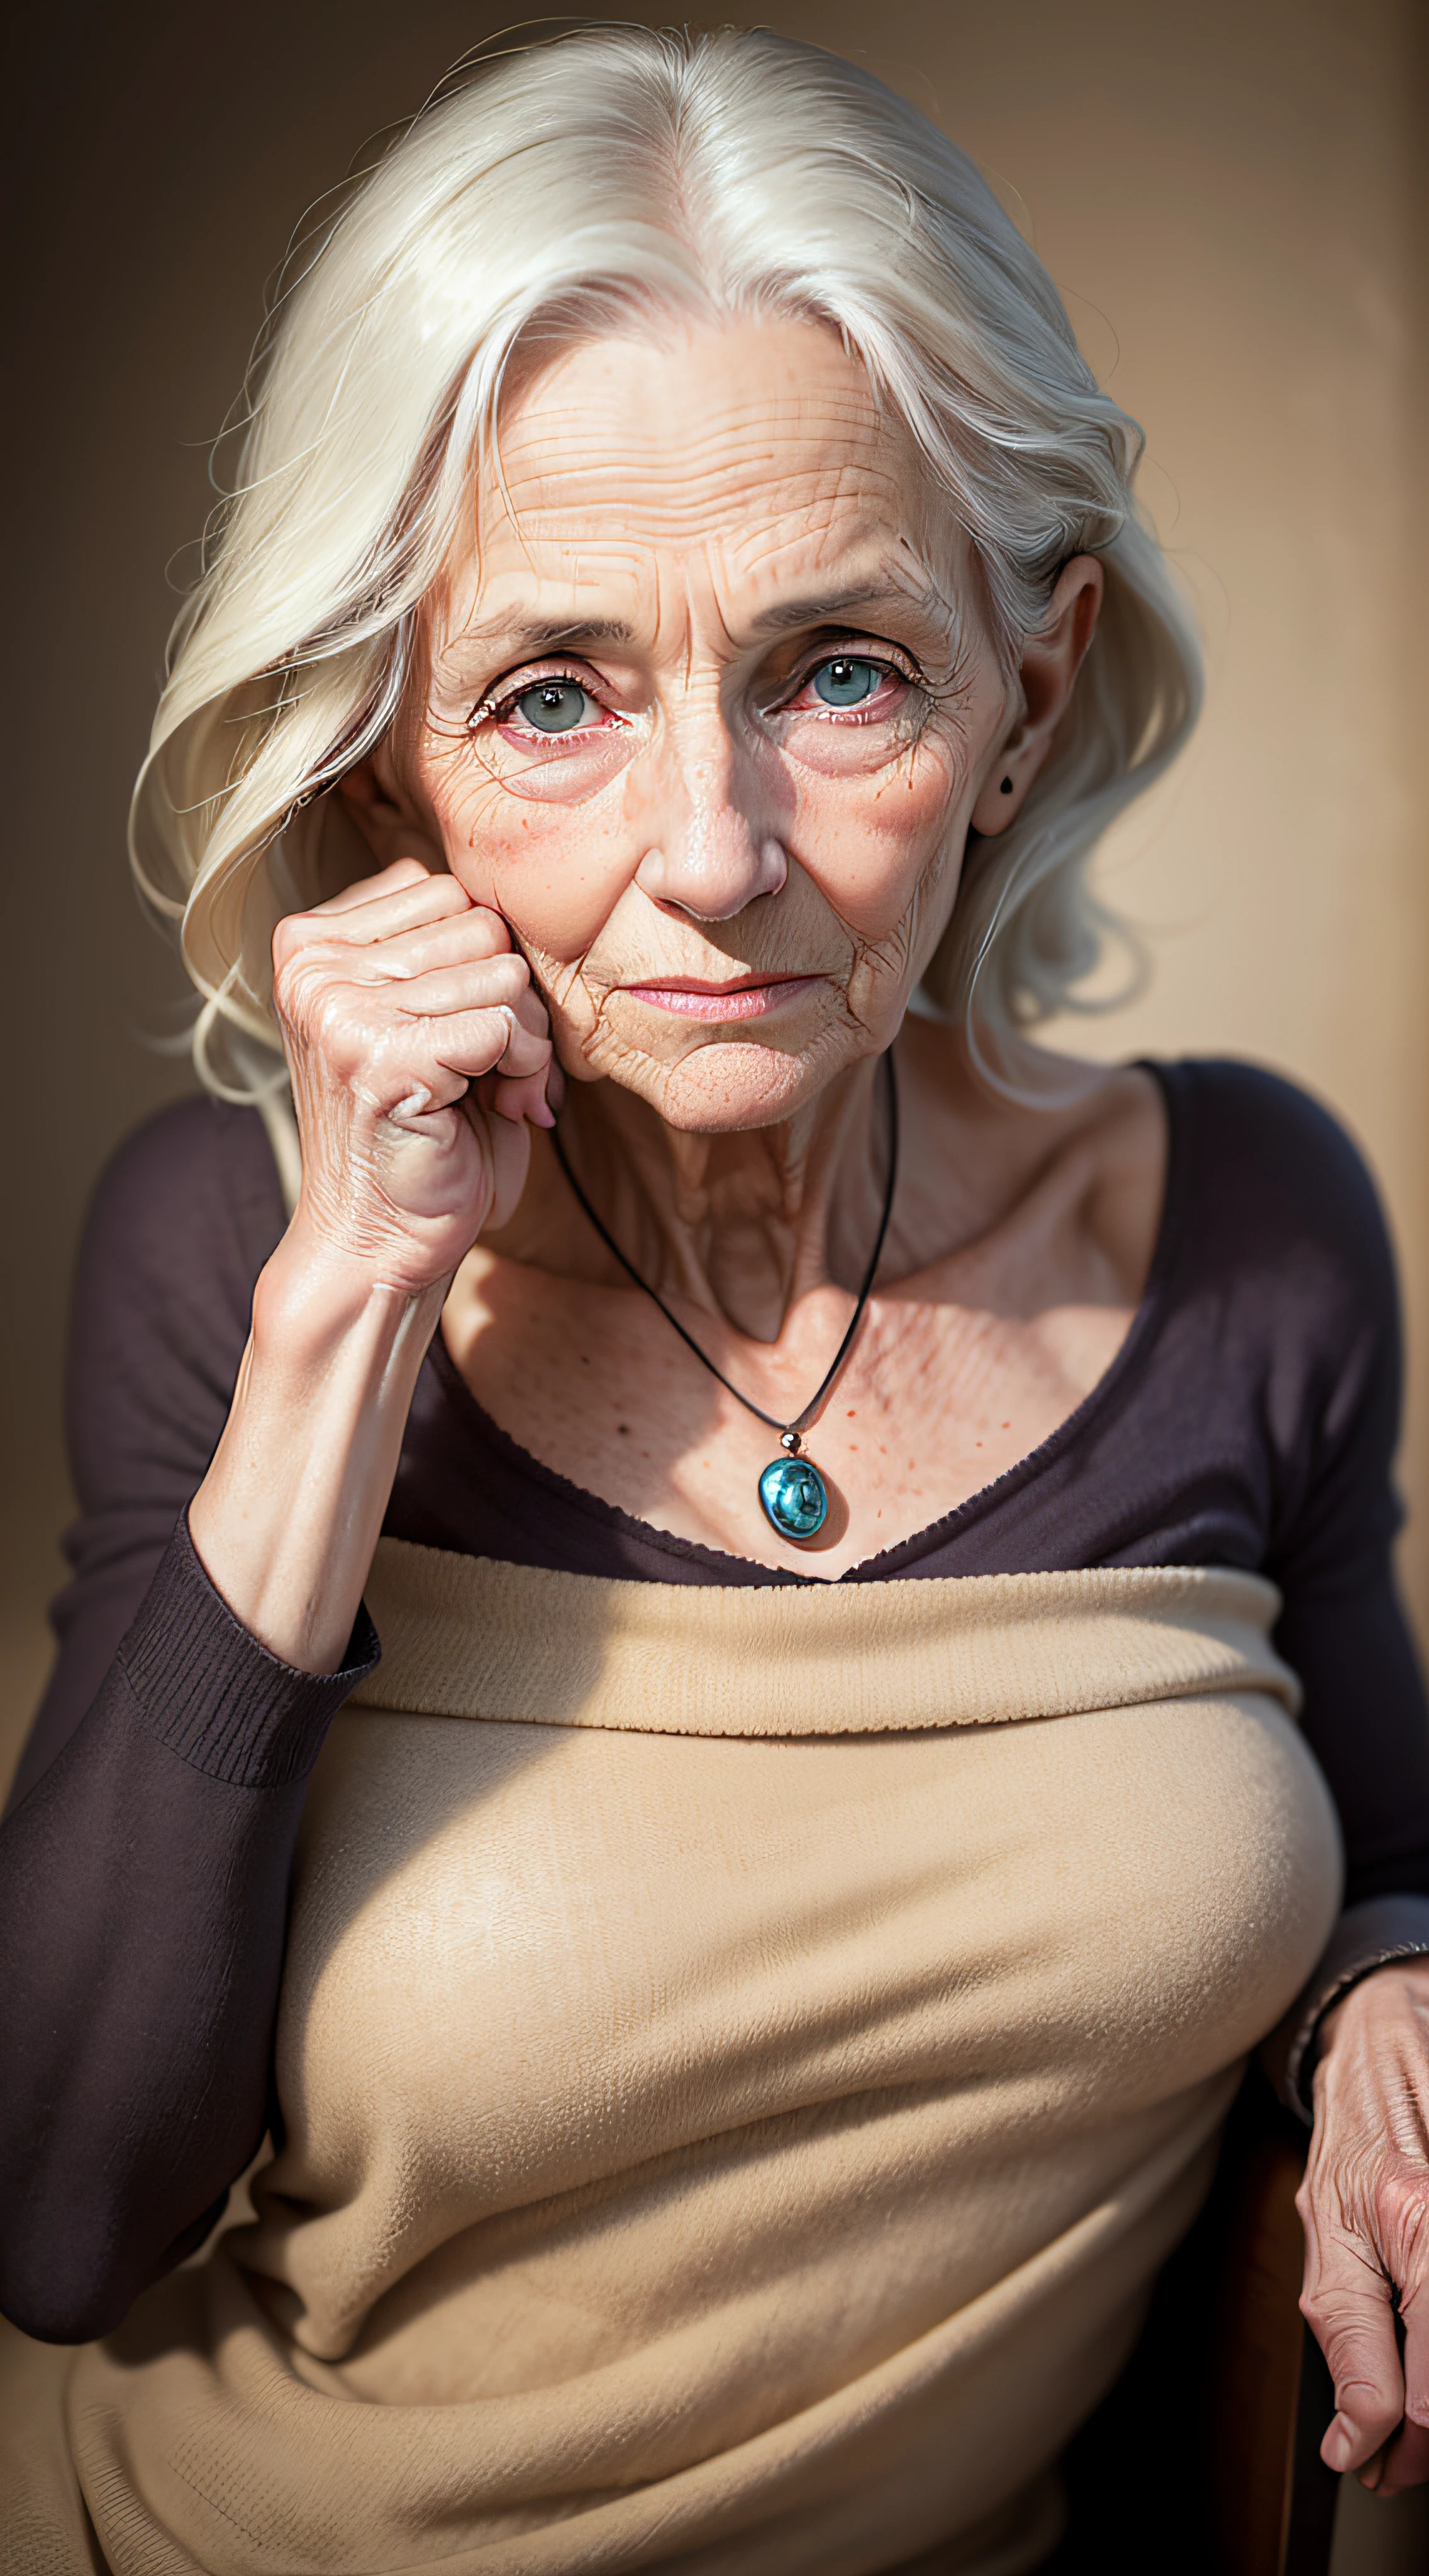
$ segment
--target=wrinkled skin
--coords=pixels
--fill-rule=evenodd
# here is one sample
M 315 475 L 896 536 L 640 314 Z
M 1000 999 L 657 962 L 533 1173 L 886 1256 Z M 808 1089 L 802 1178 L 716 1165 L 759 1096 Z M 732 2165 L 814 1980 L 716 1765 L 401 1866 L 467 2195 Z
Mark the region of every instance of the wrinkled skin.
M 1141 1074 L 1088 1074 L 1056 1113 L 1006 1108 L 980 1091 L 954 1037 L 903 1017 L 952 907 L 968 828 L 994 834 L 1015 817 L 1048 752 L 1096 621 L 1102 573 L 1087 557 L 1068 564 L 1016 671 L 992 650 L 975 563 L 855 364 L 829 334 L 789 324 L 655 333 L 572 349 L 515 393 L 472 534 L 428 612 L 420 680 L 389 743 L 342 784 L 378 873 L 278 930 L 274 979 L 305 1153 L 302 1203 L 262 1282 L 233 1416 L 191 1518 L 197 1545 L 228 1600 L 272 1649 L 316 1671 L 336 1663 L 366 1577 L 420 1356 L 438 1319 L 473 1390 L 515 1438 L 606 1498 L 686 1536 L 779 1563 L 779 1541 L 750 1531 L 747 1499 L 770 1440 L 672 1344 L 580 1218 L 539 1131 L 569 1085 L 562 1133 L 609 1226 L 741 1385 L 788 1419 L 836 1347 L 876 1219 L 885 1167 L 875 1063 L 897 1036 L 906 1146 L 880 1293 L 820 1433 L 820 1456 L 852 1497 L 815 1571 L 831 1576 L 951 1507 L 1037 1445 L 1098 1381 L 1130 1324 L 1152 1254 L 1165 1158 L 1159 1110 Z M 1369 1977 L 1326 2023 L 1306 2189 L 1307 2311 L 1335 2369 L 1339 2410 L 1325 2456 L 1390 2492 L 1429 2471 L 1426 1969 Z
M 313 913 L 285 918 L 274 937 L 274 986 L 304 1150 L 303 1223 L 318 1239 L 368 1268 L 397 1293 L 422 1293 L 449 1280 L 481 1224 L 509 1216 L 519 1199 L 529 1157 L 528 1119 L 550 1123 L 545 1097 L 551 1056 L 545 1013 L 498 917 L 471 904 L 453 878 L 433 875 L 411 862 L 357 884 Z
M 1361 2470 L 1363 2484 L 1386 2496 L 1429 2480 L 1429 1962 L 1393 1964 L 1365 1979 L 1325 2019 L 1314 2082 L 1315 2126 L 1305 2179 L 1298 2200 L 1307 2246 L 1303 2309 L 1332 2367 L 1338 2409 L 1322 2448 L 1330 2467 Z M 1403 2338 L 1402 2360 L 1395 2328 L 1396 2305 Z
M 682 349 L 638 340 L 580 348 L 548 370 L 502 421 L 499 487 L 489 474 L 474 539 L 431 612 L 425 679 L 391 745 L 344 785 L 379 862 L 447 869 L 476 905 L 509 930 L 539 984 L 565 1074 L 586 1085 L 609 1075 L 596 1121 L 571 1113 L 593 1156 L 617 1121 L 620 1151 L 602 1158 L 617 1225 L 667 1204 L 675 1168 L 683 1201 L 731 1195 L 751 1217 L 798 1197 L 818 1129 L 867 1121 L 867 1074 L 893 1037 L 951 910 L 968 825 L 995 832 L 1012 820 L 1041 763 L 1095 621 L 1101 569 L 1083 557 L 1065 572 L 1045 636 L 1011 675 L 989 649 L 971 552 L 831 334 L 789 328 L 687 335 Z M 774 1277 L 724 1275 L 711 1300 L 772 1339 L 791 1300 L 788 1230 Z M 812 681 L 819 654 L 863 645 L 880 677 L 868 699 L 847 709 L 821 703 Z M 671 1244 L 660 1216 L 653 1274 L 698 1296 L 710 1245 Z M 582 723 L 555 735 L 528 721 L 521 698 L 544 680 L 581 701 Z M 734 1007 L 674 1010 L 651 993 L 676 982 L 746 986 Z M 462 937 L 444 911 L 432 963 L 452 964 Z M 803 1228 L 822 1266 L 826 1210 Z M 849 1233 L 867 1237 L 855 1178 Z M 737 340 L 739 371 L 711 357 Z M 487 932 L 470 928 L 473 965 Z

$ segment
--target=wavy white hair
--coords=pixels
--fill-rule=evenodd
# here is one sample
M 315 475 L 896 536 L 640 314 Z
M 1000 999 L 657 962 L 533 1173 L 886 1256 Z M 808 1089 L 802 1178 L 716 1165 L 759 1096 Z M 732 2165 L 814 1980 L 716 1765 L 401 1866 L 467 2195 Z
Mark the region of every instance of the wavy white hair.
M 588 337 L 655 310 L 818 317 L 837 329 L 912 437 L 980 555 L 999 649 L 1010 666 L 1041 621 L 1060 566 L 1081 550 L 1100 557 L 1108 579 L 1103 617 L 1051 756 L 1013 827 L 971 844 L 952 919 L 924 982 L 934 1008 L 962 1019 L 988 1078 L 1014 1092 L 1026 1078 L 1023 1032 L 1074 1000 L 1115 925 L 1088 888 L 1086 862 L 1106 826 L 1171 760 L 1196 718 L 1202 679 L 1193 628 L 1131 492 L 1142 433 L 1091 377 L 1052 282 L 963 152 L 864 69 L 768 31 L 691 35 L 621 26 L 588 29 L 482 64 L 423 112 L 351 195 L 282 296 L 260 357 L 237 487 L 225 504 L 201 579 L 183 610 L 132 814 L 132 863 L 149 899 L 178 922 L 185 964 L 203 999 L 193 1045 L 204 1082 L 227 1097 L 261 1098 L 281 1083 L 268 960 L 273 921 L 371 867 L 329 788 L 382 738 L 402 699 L 418 612 L 449 557 L 517 346 Z

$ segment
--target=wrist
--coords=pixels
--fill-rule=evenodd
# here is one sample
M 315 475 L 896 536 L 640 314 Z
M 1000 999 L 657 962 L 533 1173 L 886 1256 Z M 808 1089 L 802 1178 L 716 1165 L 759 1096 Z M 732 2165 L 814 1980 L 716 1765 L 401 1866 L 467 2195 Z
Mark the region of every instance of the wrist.
M 373 1357 L 389 1355 L 400 1344 L 417 1342 L 423 1351 L 441 1312 L 451 1282 L 447 1277 L 417 1288 L 378 1277 L 370 1262 L 316 1234 L 298 1215 L 278 1245 L 256 1282 L 252 1312 L 252 1359 L 266 1368 L 294 1364 L 307 1374 L 357 1337 L 373 1346 Z
M 1405 2008 L 1429 2013 L 1429 1956 L 1410 1955 L 1371 1966 L 1323 2013 L 1315 2032 L 1316 2066 L 1326 2064 L 1336 2045 L 1389 2012 Z
M 255 1287 L 252 1330 L 224 1433 L 188 1514 L 191 1541 L 216 1590 L 257 1641 L 291 1667 L 313 1673 L 335 1671 L 352 1628 L 395 1471 L 412 1393 L 443 1302 L 445 1282 L 414 1293 L 374 1279 L 364 1265 L 305 1240 L 297 1227 L 276 1251 Z

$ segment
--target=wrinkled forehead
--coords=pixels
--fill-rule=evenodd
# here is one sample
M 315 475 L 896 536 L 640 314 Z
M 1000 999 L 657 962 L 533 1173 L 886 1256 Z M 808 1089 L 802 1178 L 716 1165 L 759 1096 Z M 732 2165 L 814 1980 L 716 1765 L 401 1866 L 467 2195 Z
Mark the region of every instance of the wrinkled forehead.
M 831 329 L 801 321 L 683 323 L 596 339 L 565 350 L 510 394 L 478 478 L 470 543 L 453 566 L 453 607 L 484 624 L 512 609 L 557 616 L 606 590 L 668 588 L 673 580 L 709 587 L 736 607 L 766 607 L 784 589 L 874 576 L 880 566 L 899 567 L 914 586 L 955 570 L 963 541 L 946 503 L 939 502 L 903 422 L 880 403 L 863 366 Z

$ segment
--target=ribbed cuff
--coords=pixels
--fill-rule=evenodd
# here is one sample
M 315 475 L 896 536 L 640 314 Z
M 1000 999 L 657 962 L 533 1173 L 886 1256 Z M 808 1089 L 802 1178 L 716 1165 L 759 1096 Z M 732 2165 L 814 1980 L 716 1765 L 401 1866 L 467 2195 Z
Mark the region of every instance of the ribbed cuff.
M 214 1779 L 248 1788 L 282 1787 L 304 1778 L 315 1763 L 329 1726 L 353 1688 L 376 1668 L 381 1646 L 365 1606 L 360 1608 L 340 1671 L 320 1676 L 301 1672 L 268 1651 L 238 1620 L 208 1578 L 190 1539 L 185 1513 L 116 1657 L 147 1728 L 184 1760 Z
M 1319 2026 L 1328 2010 L 1366 1975 L 1397 1960 L 1429 1955 L 1429 1896 L 1409 1892 L 1369 1898 L 1344 1910 L 1310 1981 L 1260 2051 L 1261 2064 L 1283 2102 L 1308 2124 L 1312 2119 L 1311 2083 L 1317 2051 Z

